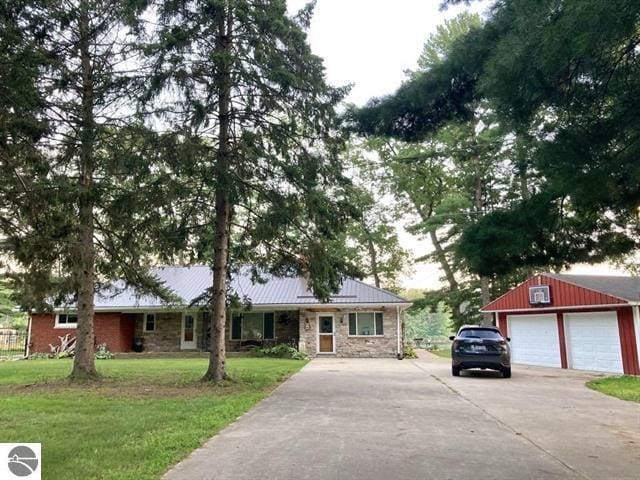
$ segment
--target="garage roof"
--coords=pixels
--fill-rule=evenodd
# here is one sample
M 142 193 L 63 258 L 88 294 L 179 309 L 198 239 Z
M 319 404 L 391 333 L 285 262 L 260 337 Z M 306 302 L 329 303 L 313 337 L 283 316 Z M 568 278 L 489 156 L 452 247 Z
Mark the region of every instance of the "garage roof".
M 622 276 L 583 275 L 563 274 L 559 274 L 547 273 L 546 276 L 570 283 L 613 296 L 632 302 L 640 302 L 640 277 Z
M 561 308 L 580 308 L 640 303 L 640 278 L 628 276 L 573 275 L 568 274 L 543 273 L 533 276 L 483 307 L 480 311 L 487 312 L 521 311 L 540 310 L 551 310 Z M 531 304 L 529 297 L 529 288 L 540 285 L 550 285 L 550 303 L 542 304 Z
M 286 305 L 290 306 L 321 305 L 308 288 L 306 280 L 301 277 L 279 277 L 268 274 L 263 274 L 264 283 L 254 283 L 251 278 L 250 267 L 240 268 L 239 273 L 233 276 L 231 282 L 231 290 L 242 298 L 250 299 L 253 306 L 269 306 Z M 166 266 L 154 268 L 152 272 L 155 276 L 182 299 L 184 305 L 188 305 L 204 293 L 212 285 L 213 275 L 211 268 L 207 266 Z M 390 292 L 347 277 L 343 282 L 340 291 L 331 297 L 328 304 L 371 305 L 391 304 L 408 305 L 409 301 Z M 165 306 L 160 298 L 150 296 L 139 296 L 133 288 L 126 288 L 121 284 L 112 289 L 95 296 L 96 310 L 155 308 Z

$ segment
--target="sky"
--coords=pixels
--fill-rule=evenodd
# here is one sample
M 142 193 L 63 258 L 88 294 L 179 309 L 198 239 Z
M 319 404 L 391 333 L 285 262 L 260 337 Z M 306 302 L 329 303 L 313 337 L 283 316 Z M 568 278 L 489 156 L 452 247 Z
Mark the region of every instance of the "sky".
M 465 10 L 483 14 L 491 2 L 485 1 L 473 2 L 471 7 L 459 6 L 440 11 L 440 0 L 318 0 L 309 33 L 309 39 L 313 52 L 324 59 L 328 81 L 335 86 L 353 85 L 346 102 L 362 105 L 371 98 L 393 93 L 405 79 L 405 70 L 414 70 L 423 45 L 429 34 L 434 33 L 437 25 Z M 436 264 L 419 263 L 403 276 L 402 283 L 405 288 L 434 289 L 440 287 L 440 270 Z M 421 256 L 431 251 L 431 245 L 427 240 L 414 237 L 404 231 L 402 221 L 397 224 L 401 245 L 412 252 L 413 256 Z M 591 274 L 624 274 L 609 265 L 594 266 L 576 265 L 570 273 Z M 288 0 L 288 8 L 292 13 L 306 5 L 307 0 Z

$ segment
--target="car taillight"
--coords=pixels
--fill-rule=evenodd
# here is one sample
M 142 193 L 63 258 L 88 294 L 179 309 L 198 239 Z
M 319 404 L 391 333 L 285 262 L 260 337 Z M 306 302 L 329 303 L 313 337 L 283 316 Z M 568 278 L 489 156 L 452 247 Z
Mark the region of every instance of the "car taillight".
M 503 340 L 499 342 L 498 343 L 498 349 L 501 351 L 506 352 L 507 350 L 507 342 Z
M 457 352 L 459 351 L 459 347 L 460 343 L 458 340 L 454 340 L 452 345 L 455 352 Z

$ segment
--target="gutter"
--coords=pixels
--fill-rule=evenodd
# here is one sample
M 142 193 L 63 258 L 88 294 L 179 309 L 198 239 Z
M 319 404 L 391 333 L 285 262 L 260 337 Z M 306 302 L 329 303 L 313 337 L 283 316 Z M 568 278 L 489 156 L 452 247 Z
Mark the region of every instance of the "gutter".
M 403 304 L 402 306 L 400 305 L 397 306 L 397 350 L 398 354 L 397 356 L 398 360 L 402 360 L 404 357 L 403 344 L 404 346 L 403 337 L 403 333 L 401 326 L 402 322 L 401 321 L 401 315 L 405 308 L 402 308 L 412 304 Z
M 359 303 L 303 304 L 252 304 L 252 310 L 259 311 L 269 309 L 329 309 L 333 308 L 350 309 L 381 307 L 408 307 L 412 305 L 410 302 L 404 303 L 384 303 L 373 302 L 369 303 Z M 157 306 L 119 306 L 97 307 L 93 310 L 96 312 L 115 312 L 124 313 L 173 311 L 196 310 L 204 305 L 196 305 L 191 307 L 187 305 L 175 305 Z M 77 310 L 74 308 L 59 309 L 53 309 L 53 313 L 62 313 Z
M 567 310 L 584 309 L 611 308 L 630 307 L 638 306 L 639 302 L 626 302 L 628 303 L 607 304 L 587 305 L 565 306 L 555 306 L 545 307 L 508 309 L 494 310 L 488 310 L 480 309 L 480 313 L 491 313 L 514 312 L 525 312 L 530 313 L 540 311 L 548 311 Z

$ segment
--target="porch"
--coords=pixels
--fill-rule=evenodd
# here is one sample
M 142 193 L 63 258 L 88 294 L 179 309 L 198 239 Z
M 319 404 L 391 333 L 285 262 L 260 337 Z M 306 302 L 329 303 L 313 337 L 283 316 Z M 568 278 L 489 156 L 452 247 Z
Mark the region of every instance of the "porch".
M 209 351 L 211 343 L 211 325 L 209 312 L 201 311 L 170 312 L 162 311 L 133 314 L 135 318 L 135 334 L 134 345 L 141 342 L 144 351 L 153 352 L 194 351 Z M 258 347 L 269 347 L 282 342 L 298 348 L 299 334 L 298 311 L 294 310 L 284 311 L 255 311 L 239 313 L 230 313 L 225 332 L 226 348 L 228 352 L 239 352 Z

